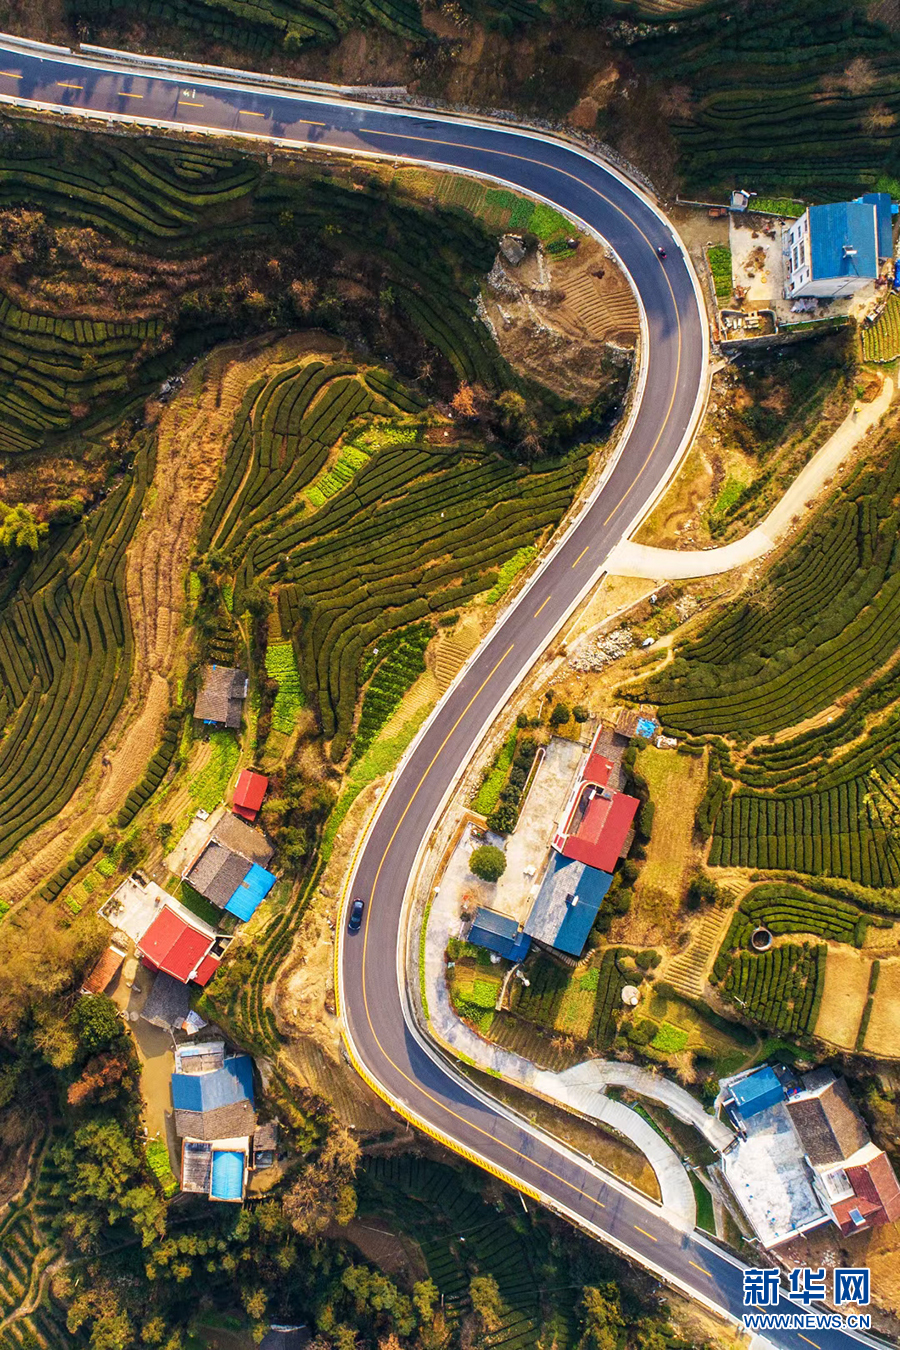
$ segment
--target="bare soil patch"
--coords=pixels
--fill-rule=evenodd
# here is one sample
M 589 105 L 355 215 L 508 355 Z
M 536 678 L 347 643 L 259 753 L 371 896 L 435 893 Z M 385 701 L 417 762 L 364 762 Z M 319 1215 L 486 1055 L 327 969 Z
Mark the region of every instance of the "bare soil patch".
M 898 1027 L 900 1023 L 900 960 L 891 959 L 882 961 L 864 1048 L 868 1052 L 890 1058 L 898 1058 Z M 898 1299 L 898 1311 L 900 1311 L 900 1299 Z
M 349 1241 L 356 1246 L 367 1260 L 391 1277 L 399 1277 L 405 1285 L 427 1278 L 428 1270 L 424 1257 L 417 1243 L 405 1234 L 399 1234 L 387 1227 L 388 1220 L 379 1215 L 367 1215 L 362 1218 L 355 1218 L 346 1225 L 342 1226 L 332 1222 L 325 1231 L 325 1236 L 332 1239 Z
M 853 1049 L 866 1000 L 872 961 L 860 951 L 844 946 L 829 945 L 823 998 L 815 1029 L 816 1036 L 845 1049 Z

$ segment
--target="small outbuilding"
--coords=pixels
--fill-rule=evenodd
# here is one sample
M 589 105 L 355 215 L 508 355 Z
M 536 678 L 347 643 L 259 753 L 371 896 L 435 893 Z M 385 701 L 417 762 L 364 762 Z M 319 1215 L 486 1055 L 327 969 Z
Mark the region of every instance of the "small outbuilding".
M 80 992 L 84 994 L 101 994 L 106 990 L 120 970 L 126 955 L 125 951 L 111 943 L 102 954 L 83 982 Z
M 268 786 L 268 777 L 245 768 L 240 774 L 235 790 L 233 802 L 233 810 L 236 815 L 249 822 L 254 822 L 263 803 Z
M 524 959 L 530 949 L 531 939 L 521 931 L 517 922 L 512 918 L 488 907 L 479 907 L 468 934 L 467 941 L 474 945 L 482 947 L 510 961 L 518 962 Z
M 207 665 L 202 668 L 202 684 L 195 701 L 194 717 L 210 727 L 240 729 L 244 701 L 248 692 L 248 678 L 246 673 L 239 669 L 215 665 Z

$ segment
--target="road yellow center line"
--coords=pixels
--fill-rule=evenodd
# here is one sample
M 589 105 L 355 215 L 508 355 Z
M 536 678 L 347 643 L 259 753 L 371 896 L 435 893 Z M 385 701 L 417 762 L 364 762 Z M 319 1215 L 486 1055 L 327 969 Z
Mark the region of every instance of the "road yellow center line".
M 552 596 L 548 595 L 548 596 L 539 608 L 535 613 L 533 617 L 537 618 L 549 602 Z
M 76 84 L 57 81 L 57 85 L 60 87 L 67 88 L 75 90 L 82 91 L 84 87 Z
M 692 1260 L 689 1260 L 689 1264 L 696 1269 L 708 1277 L 713 1278 L 710 1272 Z
M 809 1344 L 814 1347 L 814 1350 L 820 1350 L 820 1348 L 817 1343 L 816 1343 L 809 1338 L 798 1332 L 798 1336 L 803 1340 Z
M 247 115 L 259 117 L 266 117 L 267 115 L 263 113 L 251 110 L 240 109 L 239 112 L 240 115 Z
M 10 78 L 15 79 L 22 79 L 23 77 L 21 73 L 14 72 L 10 71 L 0 71 L 0 75 Z
M 204 106 L 202 103 L 184 99 L 177 100 L 179 106 L 189 106 L 201 108 Z
M 119 96 L 123 97 L 141 99 L 143 98 L 143 94 L 124 91 L 119 91 Z
M 572 569 L 574 569 L 589 550 L 590 546 L 591 545 L 587 545 L 572 564 Z
M 646 1237 L 655 1242 L 659 1240 L 644 1229 L 637 1225 L 633 1225 L 636 1231 L 640 1232 Z

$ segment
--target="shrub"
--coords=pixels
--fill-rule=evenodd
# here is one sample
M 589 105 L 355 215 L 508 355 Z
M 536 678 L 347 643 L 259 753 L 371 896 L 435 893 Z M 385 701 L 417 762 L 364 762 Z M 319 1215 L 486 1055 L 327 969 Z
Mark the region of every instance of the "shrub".
M 469 859 L 469 867 L 473 874 L 483 880 L 490 882 L 496 882 L 503 874 L 506 868 L 506 857 L 502 850 L 492 845 L 482 845 L 474 850 Z
M 586 722 L 590 716 L 589 710 L 584 705 L 574 705 L 572 709 L 572 716 L 577 723 L 582 724 Z
M 566 704 L 559 702 L 554 707 L 550 715 L 550 722 L 552 726 L 557 727 L 562 726 L 570 720 L 572 715 L 570 710 Z

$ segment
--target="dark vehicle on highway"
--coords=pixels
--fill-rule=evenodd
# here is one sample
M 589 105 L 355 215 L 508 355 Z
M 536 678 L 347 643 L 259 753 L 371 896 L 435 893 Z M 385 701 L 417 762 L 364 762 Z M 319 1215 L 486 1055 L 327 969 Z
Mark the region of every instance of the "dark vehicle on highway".
M 364 908 L 364 901 L 359 898 L 354 898 L 351 907 L 348 922 L 348 931 L 356 933 L 360 930 Z

